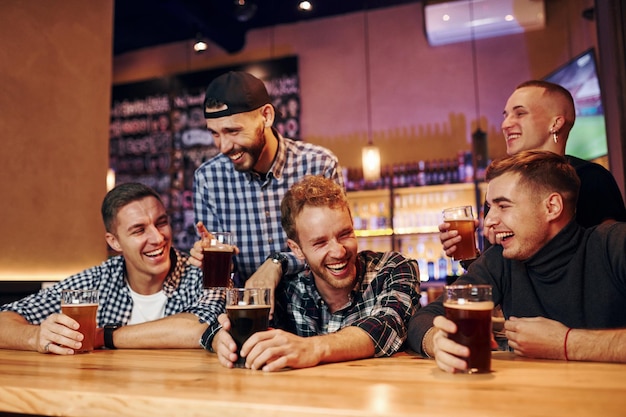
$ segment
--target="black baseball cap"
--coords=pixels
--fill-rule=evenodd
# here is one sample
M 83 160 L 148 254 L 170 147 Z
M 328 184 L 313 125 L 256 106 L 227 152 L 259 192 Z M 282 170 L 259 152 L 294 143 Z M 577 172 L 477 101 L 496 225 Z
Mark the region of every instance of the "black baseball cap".
M 270 98 L 264 84 L 261 80 L 246 72 L 231 71 L 214 79 L 209 85 L 206 91 L 204 105 L 204 114 L 206 119 L 218 118 L 251 111 L 261 107 L 266 104 L 270 103 Z M 223 105 L 218 108 L 212 108 L 216 102 Z M 211 107 L 206 105 L 211 103 Z

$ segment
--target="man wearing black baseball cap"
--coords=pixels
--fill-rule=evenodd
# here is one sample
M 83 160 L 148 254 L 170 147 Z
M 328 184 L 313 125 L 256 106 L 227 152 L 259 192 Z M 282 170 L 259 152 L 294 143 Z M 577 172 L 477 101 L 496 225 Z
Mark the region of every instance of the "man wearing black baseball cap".
M 233 72 L 232 71 L 215 79 L 208 87 L 206 92 L 204 105 L 205 107 L 204 111 L 206 119 L 215 119 L 240 113 L 245 113 L 259 108 L 266 104 L 270 103 L 270 97 L 262 81 L 250 74 L 245 72 Z
M 330 178 L 343 185 L 340 166 L 335 155 L 323 147 L 282 137 L 273 126 L 276 113 L 264 83 L 256 77 L 248 73 L 231 71 L 214 79 L 207 88 L 204 104 L 204 112 L 208 129 L 221 153 L 199 166 L 194 175 L 194 212 L 199 234 L 204 236 L 211 232 L 228 231 L 234 234 L 239 253 L 234 256 L 235 274 L 235 286 L 241 286 L 256 272 L 254 283 L 269 285 L 277 282 L 281 274 L 295 273 L 302 269 L 302 264 L 288 249 L 287 240 L 280 223 L 280 204 L 286 191 L 306 175 L 319 175 Z M 202 244 L 198 240 L 191 252 L 194 258 L 193 263 L 200 266 L 202 255 Z

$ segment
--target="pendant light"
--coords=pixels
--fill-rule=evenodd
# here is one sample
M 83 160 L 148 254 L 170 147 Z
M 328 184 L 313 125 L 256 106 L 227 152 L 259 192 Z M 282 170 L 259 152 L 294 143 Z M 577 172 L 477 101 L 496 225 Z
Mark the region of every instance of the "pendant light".
M 376 181 L 380 179 L 381 173 L 381 167 L 380 152 L 379 148 L 373 145 L 372 134 L 371 98 L 370 85 L 370 68 L 369 45 L 368 14 L 367 9 L 364 10 L 364 38 L 366 86 L 367 135 L 368 139 L 367 145 L 362 150 L 362 158 L 363 178 L 367 181 Z
M 487 133 L 481 129 L 480 116 L 480 107 L 477 62 L 476 43 L 474 28 L 475 27 L 474 12 L 474 2 L 471 0 L 469 9 L 470 13 L 470 20 L 473 74 L 476 120 L 477 128 L 472 134 L 472 145 L 474 181 L 480 181 L 484 179 L 484 172 L 488 163 L 487 138 Z
M 198 32 L 194 43 L 193 48 L 196 53 L 200 53 L 205 51 L 208 47 L 208 45 L 200 32 Z

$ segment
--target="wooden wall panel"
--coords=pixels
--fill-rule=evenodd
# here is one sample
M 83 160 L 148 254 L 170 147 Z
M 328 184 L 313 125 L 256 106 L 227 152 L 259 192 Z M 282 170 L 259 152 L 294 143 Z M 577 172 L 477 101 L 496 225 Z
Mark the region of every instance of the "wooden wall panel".
M 54 280 L 103 261 L 107 254 L 99 208 L 106 190 L 105 179 L 108 162 L 108 130 L 111 80 L 113 1 L 109 0 L 90 1 L 68 0 L 57 2 L 8 0 L 0 2 L 0 37 L 3 41 L 0 50 L 0 133 L 1 137 L 0 172 L 0 280 Z

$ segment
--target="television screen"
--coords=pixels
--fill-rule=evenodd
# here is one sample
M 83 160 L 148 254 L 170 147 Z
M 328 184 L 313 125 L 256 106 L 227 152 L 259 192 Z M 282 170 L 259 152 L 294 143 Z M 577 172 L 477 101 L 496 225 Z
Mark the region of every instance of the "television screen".
M 607 155 L 607 142 L 605 121 L 602 103 L 600 86 L 597 73 L 594 49 L 592 48 L 577 56 L 544 78 L 546 80 L 560 85 L 569 90 L 573 97 L 576 110 L 576 121 L 567 141 L 566 153 L 587 160 L 592 160 Z

